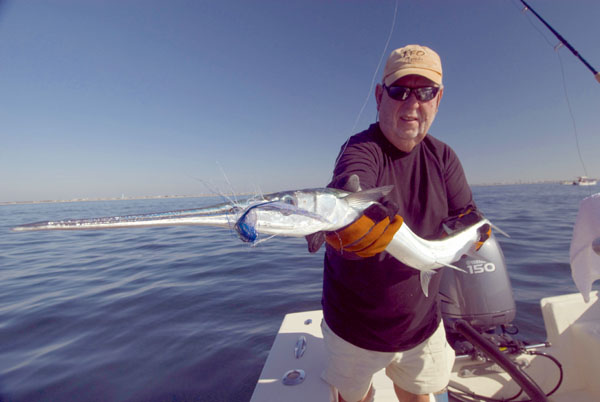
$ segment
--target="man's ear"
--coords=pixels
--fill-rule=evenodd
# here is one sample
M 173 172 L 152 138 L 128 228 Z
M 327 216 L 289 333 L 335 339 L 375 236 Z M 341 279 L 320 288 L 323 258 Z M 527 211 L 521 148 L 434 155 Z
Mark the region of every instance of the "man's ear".
M 378 83 L 376 86 L 375 91 L 375 97 L 377 105 L 377 110 L 379 110 L 384 90 L 382 85 Z
M 439 107 L 439 105 L 443 95 L 444 89 L 445 88 L 441 87 L 438 94 L 437 100 L 436 111 Z

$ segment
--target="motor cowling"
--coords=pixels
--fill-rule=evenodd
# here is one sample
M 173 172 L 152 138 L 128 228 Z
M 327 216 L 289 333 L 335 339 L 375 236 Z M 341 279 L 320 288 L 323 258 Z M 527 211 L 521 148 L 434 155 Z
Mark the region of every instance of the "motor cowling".
M 516 307 L 503 253 L 493 233 L 490 237 L 474 255 L 464 256 L 458 261 L 452 264 L 466 271 L 462 272 L 449 268 L 443 270 L 439 294 L 441 301 L 442 315 L 447 328 L 453 328 L 453 320 L 462 319 L 479 331 L 489 331 L 498 326 L 509 324 L 516 316 Z

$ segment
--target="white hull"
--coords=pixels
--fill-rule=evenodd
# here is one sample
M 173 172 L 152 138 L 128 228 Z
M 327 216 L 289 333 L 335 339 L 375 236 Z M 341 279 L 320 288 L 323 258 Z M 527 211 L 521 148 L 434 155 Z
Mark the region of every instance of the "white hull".
M 563 384 L 548 400 L 559 402 L 600 402 L 600 383 L 598 375 L 600 371 L 600 303 L 597 292 L 592 292 L 590 302 L 586 304 L 580 294 L 563 295 L 541 299 L 541 305 L 549 347 L 539 347 L 538 351 L 552 355 L 561 362 L 564 372 Z M 335 391 L 319 377 L 324 367 L 324 349 L 320 324 L 323 312 L 317 310 L 286 315 L 266 362 L 250 402 L 284 401 L 291 402 L 299 401 L 326 402 L 335 401 Z M 519 387 L 508 374 L 495 372 L 492 367 L 484 367 L 481 362 L 457 360 L 453 369 L 450 386 L 466 391 L 498 399 L 512 397 L 518 393 Z M 527 374 L 536 381 L 542 390 L 549 393 L 559 381 L 559 370 L 548 358 L 523 354 L 515 358 Z M 397 401 L 390 381 L 382 370 L 374 377 L 375 402 Z M 307 374 L 302 384 L 287 386 L 282 383 L 283 374 L 292 369 L 302 369 Z M 300 335 L 306 336 L 307 348 L 303 356 L 297 360 L 294 355 L 294 348 Z M 524 392 L 517 400 L 529 399 Z M 311 324 L 305 324 L 310 318 Z
M 584 186 L 594 186 L 597 184 L 597 180 L 585 177 L 586 176 L 580 176 L 579 178 L 572 182 L 573 185 Z

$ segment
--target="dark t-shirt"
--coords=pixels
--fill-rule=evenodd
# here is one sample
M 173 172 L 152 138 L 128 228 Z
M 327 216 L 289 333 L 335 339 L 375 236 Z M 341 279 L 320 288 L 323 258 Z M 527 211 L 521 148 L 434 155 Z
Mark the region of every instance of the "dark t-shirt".
M 429 285 L 429 297 L 425 297 L 421 289 L 419 271 L 404 265 L 385 251 L 371 258 L 357 259 L 345 259 L 335 250 L 327 245 L 325 260 L 322 303 L 325 321 L 335 333 L 349 342 L 366 349 L 385 352 L 409 350 L 427 339 L 435 330 L 439 324 L 441 317 L 437 296 L 440 283 L 441 274 L 434 275 Z M 419 236 L 426 239 L 437 239 L 442 233 L 441 221 L 445 218 L 475 207 L 462 167 L 455 153 L 449 146 L 429 135 L 409 153 L 398 150 L 384 137 L 377 124 L 372 124 L 368 130 L 351 137 L 336 165 L 331 186 L 341 178 L 354 173 L 359 175 L 362 190 L 392 184 L 394 188 L 388 197 L 399 205 L 399 214 L 404 218 L 404 222 Z

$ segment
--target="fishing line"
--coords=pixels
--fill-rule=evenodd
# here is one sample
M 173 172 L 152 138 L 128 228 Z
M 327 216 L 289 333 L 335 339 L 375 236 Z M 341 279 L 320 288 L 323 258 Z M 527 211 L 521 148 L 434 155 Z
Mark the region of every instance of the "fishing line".
M 572 53 L 575 56 L 593 73 L 596 80 L 600 83 L 600 73 L 588 62 L 583 57 L 563 36 L 559 33 L 546 21 L 528 4 L 523 0 L 519 1 L 525 6 L 525 10 L 531 11 L 540 22 L 553 33 L 560 43 L 569 49 Z
M 373 93 L 373 89 L 376 81 L 378 72 L 386 56 L 388 47 L 391 40 L 392 36 L 394 30 L 397 17 L 398 6 L 399 0 L 396 0 L 394 12 L 391 26 L 384 48 L 382 52 L 377 66 L 372 77 L 371 84 L 368 92 L 353 125 L 350 133 L 354 134 L 359 121 L 365 109 L 367 104 Z M 346 149 L 350 139 L 350 137 L 348 137 L 335 161 L 335 165 L 336 165 Z
M 234 204 L 237 205 L 239 204 L 235 191 L 232 184 L 229 179 L 221 165 L 218 161 L 216 163 L 220 170 L 226 182 L 226 183 L 229 187 L 231 194 L 232 195 Z
M 561 74 L 562 84 L 566 102 L 573 128 L 573 133 L 575 140 L 576 148 L 581 165 L 585 176 L 587 176 L 587 170 L 581 151 L 578 132 L 576 122 L 567 89 L 566 78 L 563 61 L 560 53 L 560 49 L 563 45 L 566 46 L 590 68 L 594 72 L 595 70 L 584 60 L 579 55 L 563 38 L 542 19 L 535 12 L 527 3 L 520 1 L 526 6 L 521 10 L 525 15 L 527 20 L 532 27 L 543 37 L 547 44 L 553 48 L 558 57 Z M 559 42 L 557 45 L 553 45 L 552 43 L 546 36 L 533 22 L 527 11 L 531 11 L 559 38 Z M 520 7 L 513 1 L 513 5 L 518 8 Z
M 583 158 L 580 147 L 576 122 L 570 101 L 568 94 L 563 63 L 561 55 L 558 48 L 556 52 L 558 57 L 561 70 L 562 80 L 565 97 L 569 113 L 571 118 L 575 140 L 577 152 L 578 152 L 579 159 L 583 169 L 584 175 L 587 176 L 587 169 Z

